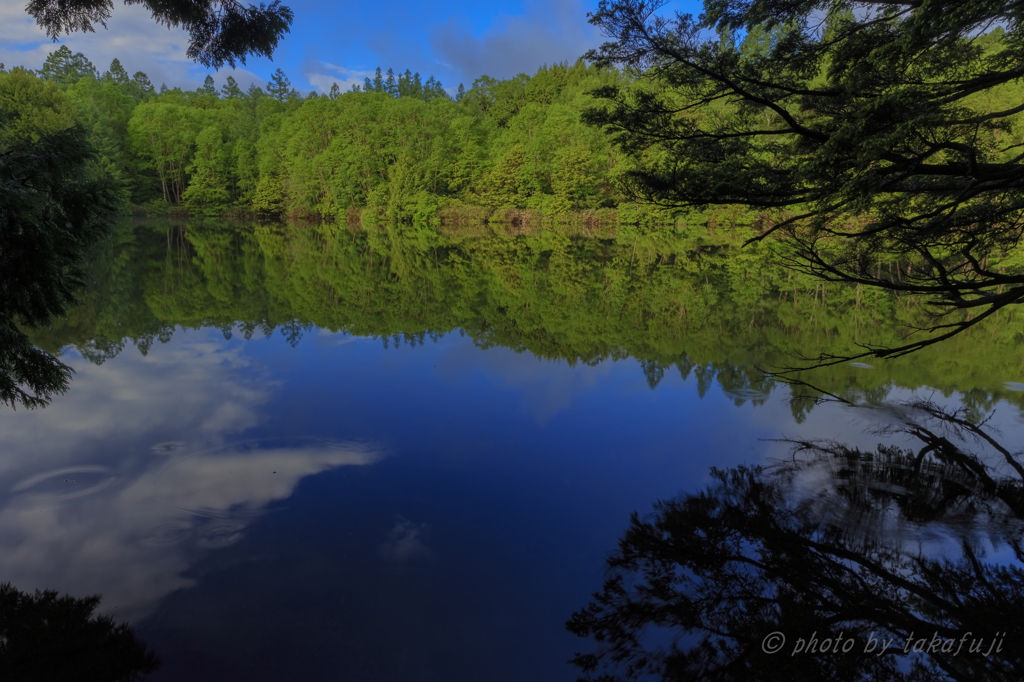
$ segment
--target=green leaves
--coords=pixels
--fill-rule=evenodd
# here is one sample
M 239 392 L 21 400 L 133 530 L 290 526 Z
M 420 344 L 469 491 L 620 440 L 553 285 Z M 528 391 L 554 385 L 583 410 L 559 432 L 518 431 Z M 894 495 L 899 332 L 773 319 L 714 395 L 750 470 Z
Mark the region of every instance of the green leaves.
M 74 291 L 83 284 L 79 264 L 88 248 L 104 235 L 119 199 L 116 185 L 98 164 L 87 131 L 75 122 L 72 107 L 52 84 L 41 81 L 21 69 L 0 75 L 0 402 L 35 407 L 46 404 L 53 394 L 64 391 L 70 370 L 52 356 L 33 347 L 21 331 L 19 325 L 46 325 L 74 302 Z
M 72 54 L 68 46 L 62 46 L 48 55 L 39 74 L 43 79 L 51 81 L 62 87 L 66 87 L 75 83 L 84 78 L 94 78 L 99 75 L 92 63 L 81 52 Z
M 585 114 L 586 121 L 603 127 L 635 159 L 626 184 L 642 200 L 673 208 L 736 204 L 773 216 L 775 235 L 794 265 L 819 276 L 923 295 L 943 309 L 974 308 L 991 311 L 1024 299 L 1024 270 L 991 271 L 981 264 L 1015 249 L 1024 232 L 1024 159 L 1004 136 L 1022 112 L 1024 53 L 1016 8 L 999 2 L 934 0 L 922 3 L 707 0 L 703 17 L 652 15 L 658 5 L 639 0 L 604 1 L 591 20 L 613 40 L 588 56 L 596 62 L 648 69 L 633 88 L 597 92 L 610 105 Z M 876 264 L 902 262 L 897 279 L 876 275 Z M 918 342 L 898 349 L 878 349 L 877 356 L 922 347 Z M 995 37 L 982 34 L 998 24 L 1005 26 Z M 706 29 L 717 29 L 721 39 L 707 37 Z

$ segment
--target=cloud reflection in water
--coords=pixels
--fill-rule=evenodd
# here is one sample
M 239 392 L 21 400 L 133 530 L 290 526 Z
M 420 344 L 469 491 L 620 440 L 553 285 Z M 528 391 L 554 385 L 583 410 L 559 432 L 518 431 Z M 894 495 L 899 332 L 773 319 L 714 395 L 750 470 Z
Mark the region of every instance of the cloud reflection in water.
M 103 594 L 101 610 L 135 622 L 149 614 L 162 597 L 193 584 L 184 574 L 204 553 L 234 544 L 270 503 L 288 498 L 302 478 L 339 466 L 368 464 L 379 458 L 379 453 L 366 445 L 304 438 L 247 440 L 224 445 L 224 439 L 261 421 L 257 408 L 268 400 L 272 383 L 235 348 L 212 345 L 198 333 L 187 333 L 145 358 L 129 352 L 99 367 L 76 361 L 74 389 L 45 410 L 0 414 L 0 581 L 10 581 L 21 590 L 50 589 L 73 594 Z

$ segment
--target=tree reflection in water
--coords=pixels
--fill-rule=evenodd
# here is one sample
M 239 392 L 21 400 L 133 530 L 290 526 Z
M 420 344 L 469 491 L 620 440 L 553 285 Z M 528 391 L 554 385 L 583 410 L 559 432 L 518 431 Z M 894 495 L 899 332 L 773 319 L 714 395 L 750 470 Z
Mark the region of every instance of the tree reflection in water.
M 95 616 L 94 612 L 101 599 L 97 596 L 77 598 L 66 595 L 60 598 L 55 590 L 37 591 L 32 595 L 20 591 L 9 584 L 0 584 L 0 680 L 11 682 L 137 682 L 160 666 L 159 658 L 135 637 L 133 630 L 127 623 L 117 624 L 108 616 Z
M 793 460 L 767 466 L 713 471 L 714 482 L 703 492 L 657 503 L 650 519 L 635 515 L 608 564 L 608 579 L 589 605 L 573 614 L 566 627 L 574 634 L 594 639 L 597 648 L 572 659 L 589 680 L 663 679 L 668 680 L 1024 680 L 1024 554 L 1024 472 L 1018 456 L 995 440 L 984 425 L 923 400 L 882 407 L 858 406 L 884 422 L 875 432 L 908 434 L 921 445 L 912 449 L 880 445 L 870 452 L 833 441 L 796 441 Z

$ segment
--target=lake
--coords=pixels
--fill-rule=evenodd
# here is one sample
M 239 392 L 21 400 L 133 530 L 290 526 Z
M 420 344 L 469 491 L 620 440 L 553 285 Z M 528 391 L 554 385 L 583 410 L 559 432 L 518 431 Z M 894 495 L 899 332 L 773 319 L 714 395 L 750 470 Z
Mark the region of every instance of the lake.
M 522 229 L 449 230 L 400 224 L 355 230 L 342 226 L 139 220 L 122 223 L 90 260 L 90 285 L 67 317 L 31 337 L 75 369 L 70 389 L 44 409 L 0 412 L 0 579 L 26 591 L 48 588 L 78 596 L 102 594 L 101 612 L 129 622 L 164 663 L 151 680 L 574 680 L 582 672 L 568 661 L 597 647 L 565 626 L 604 587 L 608 562 L 632 522 L 654 519 L 656 503 L 713 489 L 742 508 L 739 482 L 724 484 L 711 471 L 766 465 L 782 496 L 761 551 L 788 559 L 757 564 L 780 586 L 814 577 L 778 577 L 801 562 L 810 567 L 840 544 L 847 553 L 829 566 L 865 566 L 855 555 L 902 567 L 870 575 L 894 588 L 874 612 L 853 612 L 867 597 L 839 578 L 811 611 L 836 610 L 818 629 L 848 622 L 847 634 L 886 627 L 904 640 L 908 622 L 947 639 L 985 623 L 1009 645 L 1024 610 L 1017 573 L 969 612 L 943 591 L 962 595 L 921 567 L 975 560 L 995 574 L 1020 568 L 1021 478 L 1011 463 L 1024 442 L 1021 321 L 1004 312 L 998 320 L 902 359 L 848 362 L 796 375 L 835 398 L 763 374 L 819 355 L 897 341 L 924 314 L 916 303 L 850 287 L 832 287 L 782 269 L 754 247 L 739 249 L 743 229 L 651 235 L 626 227 L 594 234 Z M 794 652 L 801 609 L 788 606 L 747 620 L 785 624 L 751 629 L 751 643 L 777 630 L 789 637 L 783 657 L 760 652 L 746 664 L 840 665 Z M 664 652 L 696 645 L 698 634 L 674 634 L 671 617 L 646 612 L 642 646 Z M 946 658 L 971 674 L 1013 677 L 1021 659 L 992 651 Z M 675 537 L 670 564 L 716 556 L 707 527 Z M 907 402 L 923 398 L 971 426 L 988 414 L 995 443 L 956 435 L 967 427 Z M 693 565 L 679 575 L 738 584 L 740 573 Z M 655 554 L 668 548 L 635 538 L 628 551 Z M 816 537 L 816 545 L 773 545 L 767 539 Z M 813 439 L 832 439 L 832 449 L 808 448 Z M 761 531 L 744 527 L 746 548 Z

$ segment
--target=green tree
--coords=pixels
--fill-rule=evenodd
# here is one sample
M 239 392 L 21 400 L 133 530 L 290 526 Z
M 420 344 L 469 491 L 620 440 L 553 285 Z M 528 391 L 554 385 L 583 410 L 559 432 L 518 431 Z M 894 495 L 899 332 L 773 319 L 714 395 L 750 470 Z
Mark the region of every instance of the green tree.
M 199 93 L 208 96 L 217 97 L 218 93 L 212 75 L 207 75 L 204 80 L 204 84 L 196 91 Z
M 231 146 L 224 141 L 222 132 L 219 127 L 212 125 L 202 130 L 196 138 L 196 150 L 188 171 L 191 177 L 188 188 L 182 193 L 182 200 L 187 204 L 216 209 L 224 209 L 231 202 L 230 177 Z
M 608 130 L 637 163 L 625 178 L 630 197 L 675 209 L 735 204 L 760 212 L 777 249 L 793 266 L 820 277 L 926 296 L 940 311 L 967 310 L 973 314 L 959 322 L 932 326 L 935 334 L 893 347 L 871 349 L 862 355 L 895 356 L 941 340 L 983 320 L 1005 306 L 1024 301 L 1024 266 L 1014 253 L 1024 231 L 1024 156 L 1020 155 L 1021 77 L 1024 52 L 1018 5 L 977 0 L 938 0 L 926 2 L 774 0 L 706 0 L 703 16 L 662 16 L 660 0 L 603 0 L 590 20 L 612 39 L 587 57 L 599 65 L 622 64 L 638 79 L 631 87 L 609 86 L 597 92 L 607 103 L 587 113 L 587 120 Z
M 111 82 L 123 88 L 129 86 L 131 80 L 127 72 L 117 58 L 113 58 L 108 71 L 104 73 L 102 77 L 104 81 Z
M 243 97 L 243 93 L 233 76 L 228 76 L 224 85 L 221 90 L 222 97 L 226 99 L 240 99 Z
M 97 73 L 95 67 L 81 52 L 72 54 L 71 50 L 66 46 L 62 46 L 48 55 L 39 74 L 42 78 L 56 83 L 62 87 L 66 87 L 86 77 L 96 77 Z
M 398 97 L 400 93 L 399 92 L 398 86 L 393 69 L 389 68 L 386 73 L 386 78 L 384 82 L 384 87 L 383 91 L 385 92 L 393 97 Z
M 281 102 L 286 102 L 299 97 L 299 93 L 292 87 L 290 81 L 281 69 L 278 67 L 272 75 L 270 80 L 267 85 L 267 92 L 269 96 Z
M 160 183 L 164 201 L 174 204 L 181 203 L 187 180 L 186 170 L 191 160 L 197 132 L 197 116 L 189 107 L 162 101 L 151 101 L 139 105 L 134 111 L 128 127 L 130 139 L 134 150 L 147 166 L 155 171 Z
M 83 79 L 68 88 L 66 92 L 67 97 L 75 106 L 78 118 L 90 133 L 90 138 L 97 152 L 100 165 L 126 192 L 131 192 L 138 179 L 138 170 L 131 155 L 128 134 L 128 123 L 136 104 L 125 91 L 131 87 L 125 76 L 126 83 L 118 85 L 113 79 L 99 81 L 91 78 Z
M 155 89 L 148 77 L 145 73 L 139 71 L 132 75 L 131 82 L 126 91 L 137 103 L 148 99 L 156 94 Z
M 53 356 L 33 346 L 19 327 L 45 325 L 74 301 L 73 291 L 82 283 L 79 259 L 84 252 L 104 234 L 117 204 L 117 190 L 95 162 L 95 154 L 86 130 L 76 122 L 73 108 L 53 82 L 48 83 L 23 70 L 0 74 L 0 285 L 0 402 L 35 407 L 47 404 L 53 394 L 66 390 L 71 370 Z

